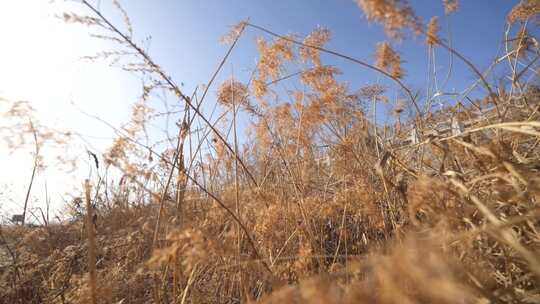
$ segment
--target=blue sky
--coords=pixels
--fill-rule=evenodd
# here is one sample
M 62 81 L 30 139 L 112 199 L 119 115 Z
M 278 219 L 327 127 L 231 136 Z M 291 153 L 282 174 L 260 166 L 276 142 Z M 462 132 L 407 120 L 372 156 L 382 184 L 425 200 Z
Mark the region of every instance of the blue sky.
M 55 17 L 65 11 L 88 12 L 75 1 L 17 0 L 1 0 L 0 5 L 0 36 L 4 38 L 0 54 L 0 96 L 15 100 L 27 100 L 42 114 L 40 119 L 46 124 L 93 136 L 86 138 L 98 152 L 104 152 L 114 135 L 108 127 L 80 113 L 80 109 L 98 116 L 117 126 L 129 119 L 130 107 L 141 93 L 140 82 L 133 76 L 111 67 L 104 62 L 91 63 L 80 61 L 80 57 L 111 49 L 111 44 L 88 37 L 88 28 L 83 26 L 65 25 Z M 379 24 L 369 24 L 356 4 L 350 0 L 325 1 L 321 0 L 286 1 L 208 0 L 160 1 L 120 0 L 130 17 L 135 31 L 135 41 L 141 41 L 149 34 L 153 38 L 148 53 L 179 83 L 184 83 L 187 95 L 196 86 L 207 82 L 228 48 L 218 42 L 229 26 L 246 19 L 279 33 L 295 33 L 304 37 L 319 25 L 332 30 L 332 40 L 327 44 L 328 48 L 372 63 L 375 44 L 386 39 Z M 499 0 L 460 1 L 460 9 L 449 17 L 453 45 L 482 70 L 488 66 L 497 55 L 503 37 L 506 13 L 519 1 Z M 427 51 L 421 38 L 413 38 L 392 44 L 401 54 L 406 75 L 403 82 L 425 93 L 427 58 Z M 217 81 L 229 78 L 232 69 L 237 79 L 246 80 L 256 61 L 255 38 L 259 36 L 270 38 L 250 28 L 243 36 Z M 31 167 L 31 158 L 28 153 L 9 154 L 0 142 L 0 166 L 13 174 L 0 178 L 0 184 L 12 184 L 12 192 L 20 194 L 24 192 Z M 328 56 L 323 56 L 325 63 L 335 65 L 344 72 L 339 78 L 349 83 L 351 91 L 378 81 L 390 84 L 379 76 L 359 66 Z M 78 175 L 68 179 L 57 172 L 48 172 L 40 174 L 35 196 L 42 197 L 43 181 L 47 177 L 51 191 L 59 195 L 66 190 L 68 184 L 78 190 L 88 170 L 86 163 L 79 167 Z M 443 38 L 447 30 L 441 0 L 414 0 L 412 4 L 418 15 L 426 22 L 432 15 L 440 16 Z M 445 88 L 446 92 L 461 91 L 475 81 L 476 77 L 461 62 L 455 61 L 451 80 Z M 112 7 L 110 0 L 95 0 L 96 5 L 100 1 L 103 13 L 122 28 L 122 15 Z M 437 49 L 436 56 L 440 75 L 446 73 L 449 59 L 447 52 Z M 215 86 L 207 100 L 207 111 L 215 101 Z M 383 122 L 388 117 L 382 111 L 377 119 Z M 395 93 L 391 84 L 389 96 Z M 21 204 L 12 204 L 13 209 Z M 79 143 L 79 149 L 86 146 Z

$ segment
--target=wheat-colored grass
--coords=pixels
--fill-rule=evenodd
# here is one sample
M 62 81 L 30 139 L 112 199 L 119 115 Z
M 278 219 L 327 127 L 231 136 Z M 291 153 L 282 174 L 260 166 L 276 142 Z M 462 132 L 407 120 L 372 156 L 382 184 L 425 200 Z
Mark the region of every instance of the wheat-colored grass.
M 0 232 L 0 303 L 508 303 L 534 303 L 540 301 L 540 224 L 538 207 L 540 196 L 540 93 L 535 66 L 539 51 L 533 32 L 525 29 L 538 15 L 539 1 L 522 1 L 507 15 L 507 37 L 517 29 L 519 41 L 505 43 L 506 51 L 492 65 L 504 65 L 509 84 L 503 89 L 492 80 L 491 69 L 481 71 L 446 39 L 435 18 L 424 26 L 406 0 L 358 0 L 358 6 L 372 22 L 380 23 L 390 37 L 376 46 L 376 61 L 362 60 L 325 47 L 332 31 L 321 26 L 305 37 L 276 33 L 251 21 L 239 22 L 222 40 L 231 45 L 203 91 L 188 96 L 149 55 L 130 38 L 133 29 L 126 10 L 116 0 L 129 34 L 125 34 L 85 0 L 90 16 L 65 15 L 66 21 L 102 27 L 145 64 L 137 71 L 155 80 L 145 85 L 143 100 L 134 105 L 130 120 L 123 129 L 115 129 L 117 137 L 108 151 L 94 160 L 121 171 L 121 180 L 112 183 L 103 175 L 93 186 L 86 182 L 83 201 L 77 197 L 65 206 L 74 220 L 36 227 L 6 226 Z M 472 86 L 483 85 L 488 94 L 479 101 L 464 93 L 438 111 L 431 109 L 432 100 L 423 98 L 406 85 L 397 39 L 407 39 L 411 33 L 425 36 L 418 48 L 427 48 L 430 55 L 443 48 L 478 76 Z M 216 98 L 207 94 L 238 44 L 247 30 L 262 35 L 257 41 L 257 66 L 245 84 L 233 76 L 217 86 Z M 405 98 L 394 99 L 391 89 L 377 82 L 355 91 L 339 78 L 340 70 L 328 64 L 323 54 L 385 77 Z M 179 120 L 176 137 L 167 139 L 173 148 L 162 151 L 160 142 L 150 143 L 140 140 L 146 126 L 167 116 Z M 151 92 L 164 89 L 187 109 L 173 113 L 152 113 Z M 372 118 L 386 104 L 397 117 L 394 125 L 383 126 Z M 50 133 L 36 122 L 35 128 L 11 128 L 38 138 Z M 31 116 L 31 111 L 17 102 L 10 113 L 12 118 Z M 458 1 L 440 1 L 446 14 L 458 13 Z M 284 82 L 298 82 L 303 88 L 284 92 L 277 87 Z M 251 123 L 245 135 L 238 135 L 241 114 Z M 211 101 L 221 115 L 209 115 L 201 109 Z M 65 134 L 56 135 L 54 142 L 60 144 Z M 445 93 L 428 90 L 437 98 Z M 298 69 L 289 74 L 285 66 Z

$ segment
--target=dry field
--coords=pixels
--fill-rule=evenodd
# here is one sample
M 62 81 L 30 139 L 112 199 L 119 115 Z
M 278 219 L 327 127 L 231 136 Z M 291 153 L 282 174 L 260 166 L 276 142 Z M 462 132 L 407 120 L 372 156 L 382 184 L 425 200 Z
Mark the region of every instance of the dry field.
M 0 229 L 0 303 L 455 303 L 540 303 L 540 90 L 536 60 L 540 57 L 538 39 L 531 33 L 538 32 L 540 0 L 518 1 L 508 16 L 504 51 L 492 65 L 504 68 L 506 85 L 492 82 L 491 67 L 481 71 L 440 35 L 435 17 L 424 25 L 406 0 L 357 0 L 358 7 L 370 21 L 383 27 L 390 41 L 376 45 L 376 62 L 363 61 L 325 48 L 331 33 L 322 27 L 305 37 L 279 34 L 245 20 L 237 25 L 224 37 L 232 52 L 245 30 L 259 31 L 257 67 L 248 83 L 232 79 L 217 85 L 217 105 L 226 110 L 222 122 L 211 121 L 199 108 L 210 99 L 207 89 L 189 94 L 183 91 L 147 53 L 87 1 L 82 1 L 89 15 L 64 14 L 67 23 L 80 23 L 99 28 L 118 43 L 118 51 L 102 58 L 132 56 L 124 67 L 150 77 L 144 88 L 148 95 L 134 105 L 132 116 L 105 155 L 90 155 L 99 177 L 87 184 L 65 208 L 73 217 L 70 222 L 51 222 L 35 227 L 7 225 Z M 466 91 L 437 112 L 428 106 L 435 98 L 423 98 L 405 84 L 400 55 L 391 39 L 407 39 L 414 34 L 425 42 L 419 48 L 444 50 L 476 76 L 472 85 L 485 91 L 481 98 L 471 98 Z M 340 71 L 322 61 L 321 54 L 334 56 L 377 73 L 394 84 L 401 92 L 394 109 L 396 124 L 384 127 L 367 118 L 379 103 L 388 102 L 387 87 L 375 83 L 352 93 L 336 76 Z M 177 124 L 174 148 L 164 150 L 141 139 L 147 124 L 155 119 L 146 100 L 157 89 L 166 89 L 186 106 Z M 54 134 L 35 125 L 22 129 L 32 137 L 62 143 L 69 134 Z M 272 87 L 278 81 L 288 81 L 295 76 L 307 89 L 283 93 Z M 240 142 L 236 117 L 249 117 L 252 124 Z M 293 76 L 282 73 L 284 64 L 310 67 Z M 458 10 L 458 0 L 443 0 L 446 15 Z M 27 123 L 23 104 L 10 113 Z M 121 172 L 121 180 L 106 177 L 112 168 Z M 203 155 L 202 146 L 212 148 L 212 153 Z M 227 62 L 227 53 L 216 73 Z M 132 29 L 125 13 L 127 28 Z

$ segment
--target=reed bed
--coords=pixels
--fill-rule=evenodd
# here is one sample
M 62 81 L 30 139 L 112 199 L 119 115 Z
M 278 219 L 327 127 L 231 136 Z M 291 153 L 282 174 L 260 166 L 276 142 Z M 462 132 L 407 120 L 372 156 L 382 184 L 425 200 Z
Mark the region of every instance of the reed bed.
M 538 19 L 540 1 L 520 1 L 507 16 L 506 51 L 493 64 L 506 66 L 506 87 L 489 82 L 491 70 L 481 71 L 438 33 L 437 18 L 424 25 L 406 0 L 357 0 L 358 6 L 370 21 L 381 24 L 390 39 L 373 47 L 377 59 L 364 61 L 326 48 L 331 31 L 320 27 L 305 37 L 277 33 L 248 21 L 239 22 L 223 39 L 230 47 L 204 89 L 187 95 L 149 55 L 131 39 L 132 28 L 127 14 L 116 1 L 125 17 L 125 31 L 112 23 L 86 0 L 87 16 L 65 13 L 65 21 L 98 27 L 106 33 L 102 38 L 116 41 L 118 52 L 101 54 L 103 60 L 121 62 L 124 69 L 149 76 L 141 101 L 134 105 L 131 119 L 123 129 L 116 129 L 117 136 L 107 153 L 92 156 L 97 171 L 116 168 L 123 178 L 111 182 L 104 174 L 83 189 L 86 208 L 79 197 L 66 206 L 73 220 L 34 227 L 2 226 L 0 232 L 0 303 L 9 303 L 365 303 L 540 303 L 540 208 L 540 88 L 537 84 L 538 41 L 526 30 Z M 437 111 L 430 106 L 438 96 L 422 98 L 404 83 L 403 61 L 393 41 L 413 35 L 426 38 L 423 48 L 443 50 L 468 67 L 485 93 L 481 98 L 470 98 L 467 91 Z M 216 85 L 215 80 L 246 30 L 259 32 L 257 66 L 247 83 L 232 78 Z M 354 91 L 336 77 L 341 71 L 323 62 L 322 53 L 383 76 L 401 92 L 399 100 L 389 100 L 386 86 L 376 83 Z M 179 123 L 167 150 L 162 143 L 148 144 L 140 139 L 148 122 L 173 114 Z M 153 90 L 165 90 L 184 106 L 180 112 L 152 113 L 149 103 Z M 393 103 L 394 125 L 382 126 L 370 117 L 380 103 Z M 225 113 L 216 119 L 204 113 L 202 105 L 210 104 L 212 84 L 217 87 L 216 104 Z M 275 87 L 283 81 L 300 81 L 306 89 L 283 92 Z M 251 119 L 248 135 L 240 135 L 236 119 L 242 115 Z M 458 11 L 458 1 L 444 0 L 445 14 Z M 305 67 L 296 74 L 285 74 L 285 66 Z

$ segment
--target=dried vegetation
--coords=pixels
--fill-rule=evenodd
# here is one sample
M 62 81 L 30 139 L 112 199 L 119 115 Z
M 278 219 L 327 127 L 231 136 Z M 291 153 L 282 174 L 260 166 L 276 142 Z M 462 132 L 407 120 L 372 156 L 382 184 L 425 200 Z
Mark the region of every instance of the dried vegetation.
M 506 91 L 487 82 L 485 72 L 478 82 L 489 93 L 482 101 L 469 98 L 467 91 L 439 111 L 430 107 L 442 94 L 434 92 L 424 100 L 403 86 L 400 56 L 387 41 L 379 44 L 372 64 L 323 48 L 330 37 L 329 29 L 319 28 L 302 40 L 295 35 L 279 35 L 246 21 L 239 24 L 224 38 L 232 51 L 245 30 L 256 30 L 269 36 L 256 40 L 259 55 L 256 69 L 247 83 L 231 78 L 217 86 L 217 101 L 225 113 L 216 120 L 204 114 L 200 105 L 208 102 L 208 90 L 215 76 L 201 92 L 187 96 L 131 37 L 131 23 L 123 11 L 130 34 L 124 34 L 84 0 L 92 16 L 65 15 L 66 21 L 101 27 L 118 43 L 118 53 L 105 53 L 127 70 L 148 75 L 141 101 L 135 104 L 131 121 L 120 131 L 110 150 L 102 156 L 105 166 L 120 169 L 123 175 L 118 184 L 101 175 L 90 193 L 66 207 L 74 215 L 71 223 L 49 223 L 41 227 L 2 226 L 0 233 L 0 303 L 231 303 L 259 301 L 269 303 L 540 303 L 540 91 L 537 84 L 538 41 L 529 32 L 540 6 L 537 0 L 519 2 L 508 15 L 506 51 L 495 64 L 508 66 Z M 369 21 L 381 23 L 391 39 L 403 39 L 408 31 L 424 36 L 429 52 L 437 48 L 451 49 L 449 42 L 439 36 L 436 17 L 424 27 L 406 0 L 357 0 Z M 169 148 L 159 152 L 163 143 L 143 144 L 147 122 L 165 115 L 151 111 L 147 101 L 155 90 L 165 90 L 186 105 L 185 109 L 167 112 L 178 117 L 177 134 L 169 137 Z M 402 90 L 399 100 L 391 100 L 388 87 L 377 83 L 355 91 L 335 76 L 341 73 L 336 67 L 323 64 L 322 52 L 384 74 Z M 394 102 L 395 126 L 383 126 L 369 118 L 370 107 L 375 113 L 377 104 Z M 239 144 L 236 118 L 243 114 L 252 120 L 249 135 Z M 296 77 L 304 89 L 282 92 L 275 84 Z M 444 0 L 445 14 L 456 12 L 459 2 Z M 98 220 L 87 214 L 83 199 L 91 201 Z M 302 67 L 297 74 L 285 74 L 286 66 Z M 451 50 L 457 61 L 466 58 Z M 411 116 L 399 118 L 409 109 Z M 215 74 L 227 60 L 228 52 Z

